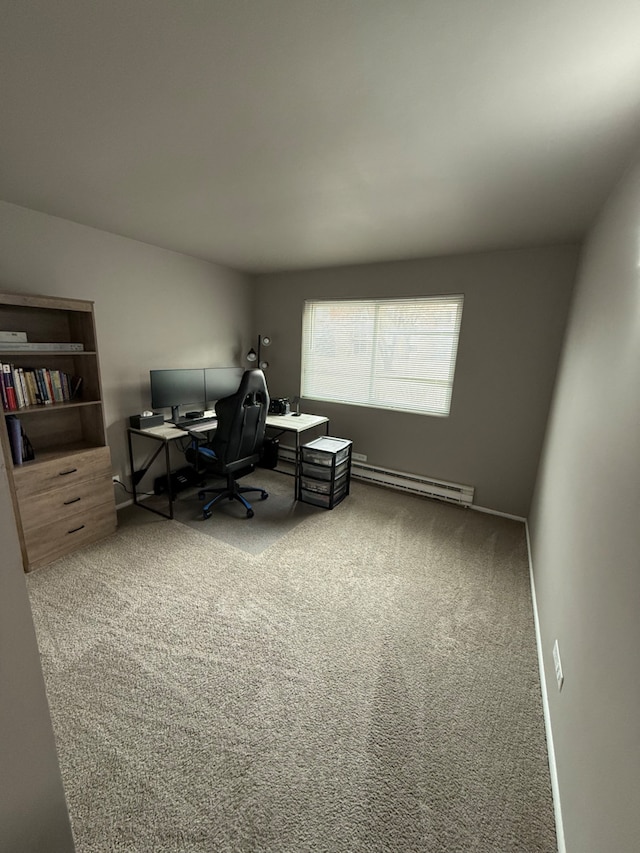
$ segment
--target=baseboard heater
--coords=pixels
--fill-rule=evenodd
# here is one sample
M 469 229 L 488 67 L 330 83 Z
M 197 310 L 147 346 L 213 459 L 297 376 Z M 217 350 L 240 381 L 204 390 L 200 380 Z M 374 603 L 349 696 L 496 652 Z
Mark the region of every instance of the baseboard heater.
M 429 478 L 424 476 L 371 466 L 360 462 L 353 462 L 351 470 L 352 477 L 396 489 L 427 497 L 467 506 L 473 504 L 474 492 L 474 487 Z
M 350 474 L 354 478 L 403 491 L 464 506 L 471 506 L 474 498 L 474 487 L 430 478 L 423 476 L 372 466 L 353 460 Z M 292 448 L 281 447 L 281 458 L 285 461 L 295 462 L 295 453 Z

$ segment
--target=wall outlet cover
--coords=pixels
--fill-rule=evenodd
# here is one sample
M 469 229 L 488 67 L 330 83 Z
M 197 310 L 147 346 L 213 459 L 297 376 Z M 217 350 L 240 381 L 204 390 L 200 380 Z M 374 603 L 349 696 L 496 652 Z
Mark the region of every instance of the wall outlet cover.
M 559 692 L 561 691 L 563 686 L 564 678 L 560 656 L 558 640 L 556 639 L 554 643 L 553 650 L 553 656 L 556 678 Z

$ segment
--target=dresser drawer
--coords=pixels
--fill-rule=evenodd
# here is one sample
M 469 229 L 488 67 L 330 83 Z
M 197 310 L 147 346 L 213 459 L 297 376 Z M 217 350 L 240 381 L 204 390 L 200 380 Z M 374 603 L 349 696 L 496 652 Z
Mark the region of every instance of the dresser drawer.
M 116 531 L 116 513 L 112 495 L 110 502 L 83 512 L 25 531 L 25 542 L 30 569 L 50 562 L 85 545 L 106 537 Z
M 83 481 L 66 485 L 62 488 L 53 489 L 31 496 L 19 496 L 20 517 L 25 536 L 30 531 L 57 521 L 61 522 L 77 514 L 91 512 L 94 508 L 113 500 L 113 485 L 110 476 L 103 476 L 98 479 Z
M 109 448 L 105 446 L 68 454 L 63 457 L 16 467 L 13 472 L 17 497 L 22 508 L 24 498 L 46 491 L 106 476 L 111 478 L 111 465 Z

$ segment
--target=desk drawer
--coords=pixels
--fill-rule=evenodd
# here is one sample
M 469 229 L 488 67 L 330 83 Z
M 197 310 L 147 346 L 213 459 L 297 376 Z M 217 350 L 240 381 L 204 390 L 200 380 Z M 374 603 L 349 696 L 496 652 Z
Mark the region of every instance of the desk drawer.
M 302 475 L 300 480 L 301 488 L 309 492 L 320 494 L 329 495 L 333 489 L 335 494 L 339 494 L 341 489 L 346 488 L 346 483 L 347 471 L 345 470 L 340 476 L 335 478 L 334 482 L 327 480 L 318 480 L 314 478 L 308 478 Z
M 30 569 L 48 563 L 87 544 L 108 536 L 116 530 L 116 513 L 112 495 L 109 502 L 90 510 L 72 515 L 32 529 L 25 533 L 25 542 Z
M 101 505 L 113 500 L 113 486 L 110 476 L 97 479 L 74 483 L 58 489 L 53 489 L 31 496 L 19 497 L 20 518 L 25 535 L 33 529 L 45 526 L 56 521 L 62 521 L 75 515 L 88 512 Z
M 347 494 L 346 481 L 343 485 L 335 491 L 333 497 L 329 494 L 325 494 L 303 488 L 300 489 L 300 500 L 303 502 L 331 509 L 339 503 Z
M 308 463 L 319 466 L 332 466 L 335 459 L 335 466 L 350 458 L 352 441 L 348 439 L 335 438 L 326 436 L 317 439 L 304 445 L 300 449 L 302 463 Z
M 18 466 L 13 471 L 16 493 L 22 507 L 25 498 L 47 491 L 103 477 L 111 477 L 111 465 L 109 448 L 105 446 L 66 455 L 60 458 Z
M 336 480 L 347 472 L 349 468 L 349 460 L 346 459 L 336 465 L 335 470 L 330 466 L 316 465 L 302 461 L 301 466 L 302 475 L 310 478 L 327 481 L 331 481 L 332 477 Z

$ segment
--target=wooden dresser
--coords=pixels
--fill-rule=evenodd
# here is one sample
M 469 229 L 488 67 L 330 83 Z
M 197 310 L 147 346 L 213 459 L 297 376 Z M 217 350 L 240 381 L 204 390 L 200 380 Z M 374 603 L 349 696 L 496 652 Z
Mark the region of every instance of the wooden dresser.
M 0 437 L 9 477 L 25 571 L 32 570 L 114 532 L 117 526 L 110 455 L 106 440 L 93 308 L 93 302 L 33 295 L 0 293 L 0 332 L 25 332 L 29 347 L 17 338 L 15 344 L 0 339 L 0 363 L 11 366 L 11 381 L 21 381 L 22 399 L 19 408 L 10 408 L 7 399 L 3 400 L 4 417 Z M 10 438 L 11 426 L 15 426 L 16 417 L 32 448 L 34 458 L 16 461 Z M 46 386 L 35 402 L 32 395 L 35 374 L 39 382 L 48 381 L 54 400 L 45 401 Z M 62 373 L 67 378 L 67 393 L 55 392 L 53 378 L 60 380 Z M 32 384 L 31 400 L 25 374 Z

